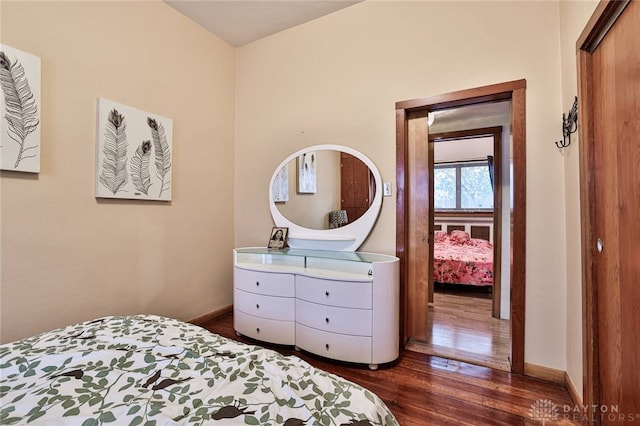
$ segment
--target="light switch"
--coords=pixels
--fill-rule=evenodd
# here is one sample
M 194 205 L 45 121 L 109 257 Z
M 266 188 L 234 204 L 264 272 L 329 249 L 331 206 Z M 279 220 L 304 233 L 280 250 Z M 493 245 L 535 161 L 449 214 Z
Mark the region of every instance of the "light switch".
M 391 183 L 387 182 L 388 183 L 383 183 L 383 195 L 386 196 L 392 196 L 392 187 Z

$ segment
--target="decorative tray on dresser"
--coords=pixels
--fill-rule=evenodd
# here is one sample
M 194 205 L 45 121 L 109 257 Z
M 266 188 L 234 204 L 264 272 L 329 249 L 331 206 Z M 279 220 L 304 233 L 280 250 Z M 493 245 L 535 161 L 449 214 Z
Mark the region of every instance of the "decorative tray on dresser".
M 269 250 L 265 247 L 234 249 L 234 327 L 237 333 L 266 342 L 289 345 L 329 358 L 350 362 L 368 364 L 371 369 L 376 369 L 379 364 L 395 361 L 399 354 L 399 259 L 393 256 L 372 253 L 298 249 Z

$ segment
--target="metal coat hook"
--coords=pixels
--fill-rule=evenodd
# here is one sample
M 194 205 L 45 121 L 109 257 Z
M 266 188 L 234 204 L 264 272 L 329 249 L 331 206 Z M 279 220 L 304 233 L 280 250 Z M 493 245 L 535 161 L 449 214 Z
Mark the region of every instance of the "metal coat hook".
M 577 96 L 576 96 L 573 104 L 567 116 L 563 112 L 563 122 L 562 126 L 563 140 L 554 142 L 559 149 L 565 148 L 570 145 L 571 141 L 571 134 L 575 133 L 577 129 L 577 125 L 578 113 L 577 114 L 578 103 Z

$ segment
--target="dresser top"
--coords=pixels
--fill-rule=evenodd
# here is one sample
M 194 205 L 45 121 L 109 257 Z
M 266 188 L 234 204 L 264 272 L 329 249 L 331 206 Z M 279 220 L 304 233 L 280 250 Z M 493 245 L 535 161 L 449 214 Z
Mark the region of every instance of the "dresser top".
M 295 249 L 291 248 L 279 249 L 269 249 L 265 247 L 252 247 L 248 248 L 240 248 L 236 249 L 237 253 L 268 255 L 279 256 L 310 257 L 348 261 L 372 263 L 377 262 L 389 262 L 398 260 L 398 257 L 383 254 L 360 252 L 353 252 L 322 250 Z

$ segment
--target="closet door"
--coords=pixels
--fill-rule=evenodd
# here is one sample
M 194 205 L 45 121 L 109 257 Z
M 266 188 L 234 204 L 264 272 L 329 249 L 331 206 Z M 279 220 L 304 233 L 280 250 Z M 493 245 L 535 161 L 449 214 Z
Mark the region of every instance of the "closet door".
M 638 171 L 640 165 L 640 72 L 640 5 L 638 1 L 631 1 L 599 44 L 587 56 L 582 51 L 581 78 L 581 96 L 585 96 L 584 105 L 586 121 L 579 124 L 585 127 L 584 148 L 590 155 L 589 163 L 580 165 L 589 179 L 582 181 L 588 187 L 591 206 L 586 206 L 589 229 L 584 243 L 588 251 L 586 257 L 592 269 L 586 272 L 587 330 L 592 329 L 596 348 L 587 348 L 587 365 L 592 356 L 593 378 L 587 371 L 585 403 L 610 413 L 595 413 L 596 423 L 600 420 L 604 424 L 625 423 L 619 415 L 640 414 L 640 334 L 637 329 L 640 322 L 640 178 Z M 609 416 L 614 406 L 617 412 Z
M 348 221 L 352 222 L 356 220 L 368 210 L 370 203 L 370 190 L 371 174 L 369 168 L 363 162 L 349 154 L 342 152 L 341 155 L 341 208 L 347 212 Z

